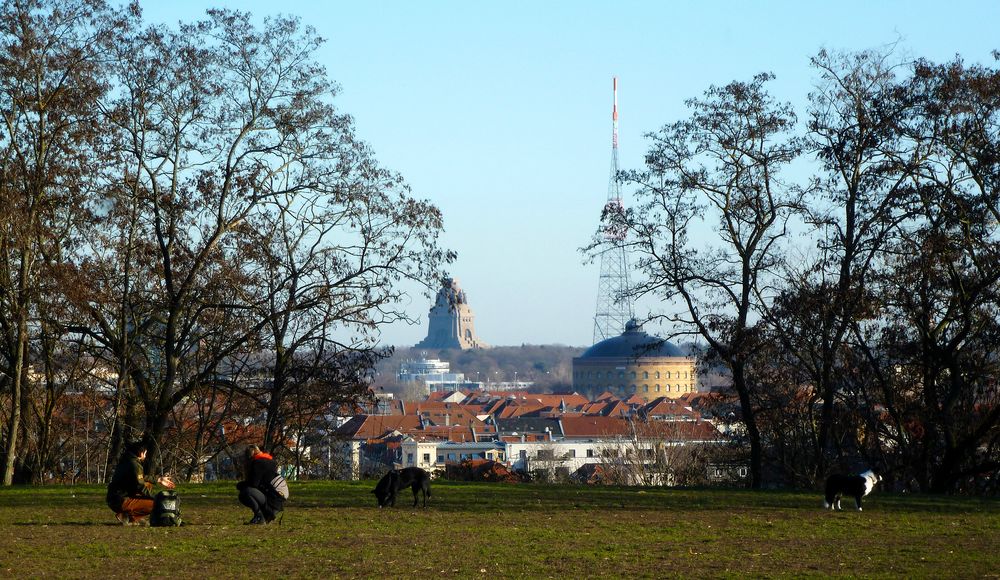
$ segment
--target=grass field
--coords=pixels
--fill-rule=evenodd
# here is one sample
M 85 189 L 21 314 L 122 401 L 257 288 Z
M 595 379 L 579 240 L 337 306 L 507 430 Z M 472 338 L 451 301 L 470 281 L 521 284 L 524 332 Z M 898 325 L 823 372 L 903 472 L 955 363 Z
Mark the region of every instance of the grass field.
M 435 482 L 428 509 L 410 509 L 408 500 L 381 511 L 375 507 L 372 482 L 295 482 L 282 525 L 243 526 L 250 513 L 237 503 L 233 484 L 179 485 L 185 526 L 177 529 L 117 526 L 98 486 L 0 488 L 0 577 L 146 577 L 184 579 L 232 577 L 508 578 L 823 576 L 978 578 L 1000 576 L 1000 500 L 875 494 L 866 499 L 865 511 L 824 512 L 818 493 L 619 488 Z

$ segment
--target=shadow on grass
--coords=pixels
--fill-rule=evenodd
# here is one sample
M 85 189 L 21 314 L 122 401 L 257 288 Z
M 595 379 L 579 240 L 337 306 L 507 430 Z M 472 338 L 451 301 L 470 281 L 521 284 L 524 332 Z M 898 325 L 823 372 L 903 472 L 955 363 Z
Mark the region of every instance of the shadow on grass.
M 123 527 L 122 524 L 115 522 L 78 521 L 54 521 L 52 522 L 14 522 L 10 525 L 24 527 L 99 527 Z
M 158 528 L 155 526 L 144 525 L 138 526 L 124 526 L 120 523 L 116 522 L 96 521 L 53 521 L 49 522 L 14 522 L 9 525 L 17 527 L 88 527 L 143 528 Z M 221 526 L 234 527 L 243 523 L 235 524 L 231 522 L 191 522 L 185 521 L 178 527 L 212 527 Z M 159 526 L 159 528 L 170 529 L 176 526 Z M 280 524 L 272 524 L 275 526 L 280 526 Z

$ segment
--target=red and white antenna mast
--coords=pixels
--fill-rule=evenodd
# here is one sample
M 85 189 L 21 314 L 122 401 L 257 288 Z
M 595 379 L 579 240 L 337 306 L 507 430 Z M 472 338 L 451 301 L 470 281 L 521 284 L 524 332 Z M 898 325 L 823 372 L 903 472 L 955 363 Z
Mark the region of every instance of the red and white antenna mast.
M 618 122 L 617 99 L 617 75 L 613 79 L 613 149 L 618 150 Z
M 601 254 L 601 265 L 593 339 L 595 343 L 621 334 L 625 329 L 626 325 L 634 316 L 632 302 L 626 295 L 629 287 L 627 258 L 625 246 L 625 232 L 620 221 L 614 219 L 623 215 L 624 207 L 621 197 L 619 182 L 617 84 L 616 75 L 613 79 L 613 106 L 612 115 L 613 125 L 612 156 L 607 199 L 602 215 L 604 236 L 608 244 L 606 248 Z

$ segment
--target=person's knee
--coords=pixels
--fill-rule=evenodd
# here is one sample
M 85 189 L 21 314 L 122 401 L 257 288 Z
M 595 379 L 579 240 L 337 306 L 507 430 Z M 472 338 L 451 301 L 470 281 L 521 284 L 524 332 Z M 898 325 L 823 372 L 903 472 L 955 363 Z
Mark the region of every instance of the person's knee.
M 239 502 L 244 505 L 253 509 L 256 509 L 257 503 L 253 496 L 248 492 L 247 488 L 243 488 L 245 489 L 240 490 L 238 497 Z
M 245 487 L 240 491 L 239 499 L 241 503 L 255 511 L 259 511 L 267 503 L 266 498 L 260 490 L 250 487 Z

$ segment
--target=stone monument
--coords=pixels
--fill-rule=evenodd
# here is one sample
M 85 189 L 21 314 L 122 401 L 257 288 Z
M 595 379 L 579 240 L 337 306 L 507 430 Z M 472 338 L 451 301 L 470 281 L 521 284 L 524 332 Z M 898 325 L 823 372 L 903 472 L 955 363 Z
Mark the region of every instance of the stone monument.
M 466 294 L 460 287 L 457 279 L 444 278 L 434 304 L 429 311 L 429 327 L 427 337 L 413 348 L 420 349 L 462 349 L 489 348 L 486 344 L 480 341 L 476 335 L 473 322 L 474 316 L 468 304 Z

